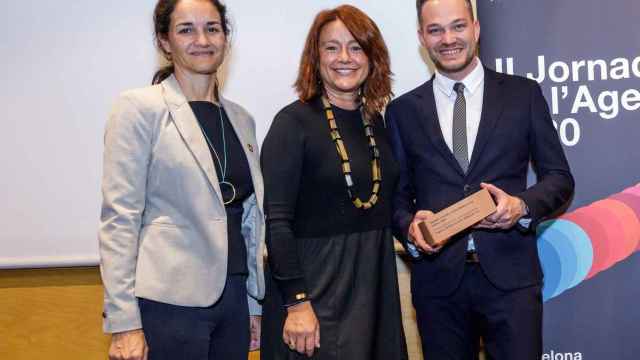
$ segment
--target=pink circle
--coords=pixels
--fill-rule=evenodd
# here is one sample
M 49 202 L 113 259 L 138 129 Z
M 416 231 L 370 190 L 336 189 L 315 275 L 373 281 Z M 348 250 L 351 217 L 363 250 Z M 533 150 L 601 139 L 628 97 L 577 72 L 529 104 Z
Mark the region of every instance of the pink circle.
M 631 246 L 635 247 L 636 242 L 634 241 L 632 233 L 626 228 L 625 223 L 628 218 L 620 216 L 619 209 L 616 205 L 622 203 L 616 202 L 612 204 L 613 200 L 604 199 L 595 202 L 588 206 L 591 209 L 601 209 L 608 214 L 602 218 L 607 226 L 614 228 L 621 234 L 616 237 L 611 237 L 607 239 L 610 245 L 614 250 L 615 258 L 614 256 L 615 262 L 621 261 L 629 256 L 631 252 Z
M 609 198 L 619 201 L 623 203 L 633 210 L 638 221 L 640 224 L 640 196 L 636 196 L 630 193 L 617 193 Z M 640 239 L 639 241 L 636 250 L 640 250 Z M 640 237 L 640 234 L 637 235 Z
M 560 216 L 560 219 L 564 219 L 573 222 L 586 232 L 590 239 L 593 251 L 593 258 L 592 265 L 585 279 L 589 279 L 602 270 L 606 269 L 607 265 L 614 261 L 607 240 L 607 233 L 603 224 L 588 212 L 583 210 L 585 208 L 581 208 L 569 213 Z
M 607 269 L 625 257 L 624 251 L 624 247 L 619 244 L 625 240 L 625 234 L 620 221 L 616 216 L 614 211 L 595 202 L 592 204 L 582 208 L 581 212 L 589 214 L 593 221 L 597 221 L 602 226 L 605 231 L 606 235 L 602 240 L 608 250 L 608 254 L 606 262 L 601 270 Z
M 640 196 L 640 183 L 636 185 L 628 188 L 623 191 L 622 193 L 630 193 L 637 196 Z
M 640 240 L 640 223 L 637 218 L 635 212 L 623 202 L 611 198 L 602 200 L 602 205 L 610 208 L 616 212 L 618 217 L 621 221 L 626 236 L 625 249 L 625 258 L 631 255 L 636 249 Z

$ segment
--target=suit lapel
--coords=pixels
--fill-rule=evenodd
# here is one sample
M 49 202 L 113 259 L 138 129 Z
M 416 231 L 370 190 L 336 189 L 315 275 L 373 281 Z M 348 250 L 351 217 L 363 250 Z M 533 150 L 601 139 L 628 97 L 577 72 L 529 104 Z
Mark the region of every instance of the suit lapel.
M 222 200 L 218 177 L 214 167 L 214 163 L 208 146 L 193 112 L 186 99 L 182 93 L 178 83 L 174 76 L 171 76 L 162 82 L 164 97 L 169 109 L 172 119 L 184 141 L 187 147 L 194 157 L 199 166 L 205 174 L 216 194 L 218 199 Z
M 501 86 L 502 79 L 497 73 L 485 68 L 484 91 L 481 118 L 477 135 L 468 171 L 471 172 L 480 159 L 481 154 L 489 140 L 502 113 L 503 109 L 503 96 Z
M 440 126 L 434 94 L 434 76 L 428 82 L 423 85 L 419 95 L 421 98 L 419 102 L 421 109 L 420 113 L 424 114 L 421 123 L 423 126 L 426 134 L 430 141 L 438 150 L 445 160 L 459 173 L 464 177 L 464 172 L 446 143 Z
M 263 208 L 263 181 L 261 173 L 258 153 L 258 149 L 255 137 L 249 130 L 250 122 L 246 115 L 236 111 L 236 107 L 231 103 L 222 97 L 220 97 L 220 101 L 235 132 L 243 149 L 245 155 L 248 162 L 254 187 L 254 191 L 261 211 Z

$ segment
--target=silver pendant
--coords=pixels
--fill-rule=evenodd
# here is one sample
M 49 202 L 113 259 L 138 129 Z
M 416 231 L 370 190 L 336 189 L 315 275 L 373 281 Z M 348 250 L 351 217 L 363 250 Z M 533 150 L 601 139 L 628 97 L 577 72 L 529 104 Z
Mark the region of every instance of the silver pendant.
M 223 203 L 225 205 L 229 204 L 235 200 L 237 194 L 236 191 L 235 186 L 231 183 L 227 181 L 223 181 L 219 182 Z M 225 185 L 231 189 L 232 191 L 232 196 L 229 200 L 225 200 L 224 197 L 223 185 Z

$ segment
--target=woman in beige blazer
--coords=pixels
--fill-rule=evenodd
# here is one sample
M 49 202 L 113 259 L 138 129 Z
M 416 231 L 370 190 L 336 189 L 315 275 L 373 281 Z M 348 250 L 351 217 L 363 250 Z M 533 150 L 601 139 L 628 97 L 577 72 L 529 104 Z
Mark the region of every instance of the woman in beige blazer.
M 102 277 L 105 289 L 104 314 L 104 331 L 113 334 L 109 354 L 110 359 L 247 359 L 248 346 L 259 341 L 259 300 L 264 296 L 262 257 L 264 238 L 263 190 L 253 118 L 241 107 L 219 96 L 216 75 L 228 45 L 229 26 L 225 6 L 216 0 L 158 0 L 154 14 L 155 32 L 158 48 L 171 64 L 156 73 L 152 86 L 123 92 L 116 102 L 105 131 L 104 171 L 102 187 L 103 201 L 99 234 Z

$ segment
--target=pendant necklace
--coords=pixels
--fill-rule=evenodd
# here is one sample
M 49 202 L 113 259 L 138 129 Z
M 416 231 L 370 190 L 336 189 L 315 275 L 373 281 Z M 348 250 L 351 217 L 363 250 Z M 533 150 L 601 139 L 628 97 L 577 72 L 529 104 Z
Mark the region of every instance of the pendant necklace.
M 218 107 L 219 117 L 222 137 L 223 149 L 223 156 L 224 162 L 222 162 L 218 153 L 198 120 L 198 124 L 210 148 L 217 160 L 217 164 L 220 169 L 221 182 L 219 181 L 220 188 L 222 196 L 223 204 L 225 205 L 229 204 L 235 200 L 237 194 L 235 186 L 230 182 L 226 180 L 227 170 L 227 151 L 223 117 L 222 114 L 222 108 L 221 103 Z M 231 198 L 225 201 L 223 187 L 228 187 L 232 193 Z

